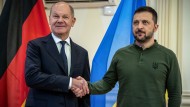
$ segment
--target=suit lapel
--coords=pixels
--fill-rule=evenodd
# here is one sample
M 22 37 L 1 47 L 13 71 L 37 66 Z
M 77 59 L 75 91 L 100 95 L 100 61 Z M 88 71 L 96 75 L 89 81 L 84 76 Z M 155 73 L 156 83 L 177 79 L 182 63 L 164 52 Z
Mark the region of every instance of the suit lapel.
M 56 45 L 51 35 L 51 33 L 47 38 L 46 42 L 45 40 L 46 44 L 47 53 L 48 52 L 50 54 L 51 58 L 52 56 L 54 60 L 55 58 L 55 60 L 61 68 L 66 74 L 67 76 L 67 73 L 64 68 L 63 65 L 63 60 L 62 62 L 61 57 L 58 50 Z
M 71 45 L 71 65 L 70 74 L 71 76 L 73 72 L 73 68 L 76 62 L 77 58 L 78 51 L 77 50 L 76 44 L 70 39 Z

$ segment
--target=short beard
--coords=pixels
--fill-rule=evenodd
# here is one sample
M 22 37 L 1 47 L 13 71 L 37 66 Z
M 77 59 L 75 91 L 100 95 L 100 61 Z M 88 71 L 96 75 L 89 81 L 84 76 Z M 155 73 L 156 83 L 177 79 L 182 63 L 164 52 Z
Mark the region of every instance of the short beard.
M 134 35 L 135 40 L 140 43 L 145 43 L 148 42 L 153 37 L 154 31 L 150 32 L 148 35 L 146 35 L 142 39 L 139 39 L 137 36 Z M 141 30 L 138 30 L 137 32 L 142 32 Z M 143 33 L 145 33 L 143 32 Z

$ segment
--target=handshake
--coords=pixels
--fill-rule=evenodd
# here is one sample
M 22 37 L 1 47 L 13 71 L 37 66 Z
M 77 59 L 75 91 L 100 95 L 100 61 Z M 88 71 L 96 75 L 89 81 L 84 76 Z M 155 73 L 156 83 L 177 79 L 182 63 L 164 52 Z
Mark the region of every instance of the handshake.
M 72 92 L 77 96 L 75 97 L 80 97 L 81 98 L 87 94 L 89 94 L 89 90 L 87 81 L 83 78 L 80 76 L 76 77 L 78 78 L 72 78 L 72 83 L 71 88 Z

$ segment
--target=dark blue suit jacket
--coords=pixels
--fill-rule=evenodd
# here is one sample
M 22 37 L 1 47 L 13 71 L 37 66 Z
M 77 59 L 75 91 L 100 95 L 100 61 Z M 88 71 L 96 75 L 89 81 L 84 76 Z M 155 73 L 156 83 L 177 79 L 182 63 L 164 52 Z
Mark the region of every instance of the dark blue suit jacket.
M 90 105 L 90 99 L 89 95 L 86 95 L 86 96 L 82 98 L 78 98 L 73 94 L 71 90 L 68 89 L 70 79 L 68 75 L 67 77 L 67 73 L 64 69 L 62 60 L 55 43 L 50 33 L 48 36 L 40 38 L 33 40 L 28 43 L 26 60 L 25 67 L 25 79 L 27 84 L 30 88 L 26 102 L 26 107 L 89 107 Z M 76 44 L 71 40 L 71 62 L 70 77 L 74 77 L 81 76 L 87 80 L 88 82 L 90 79 L 90 73 L 88 55 L 87 51 L 83 48 Z

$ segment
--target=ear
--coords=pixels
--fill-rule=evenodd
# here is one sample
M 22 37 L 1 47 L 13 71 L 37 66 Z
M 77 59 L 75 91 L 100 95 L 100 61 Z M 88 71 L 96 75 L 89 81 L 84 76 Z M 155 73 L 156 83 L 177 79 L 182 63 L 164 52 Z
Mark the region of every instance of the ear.
M 72 27 L 73 27 L 76 21 L 76 20 L 75 16 L 72 21 Z
M 156 32 L 159 26 L 160 25 L 156 24 L 154 26 L 154 32 Z

